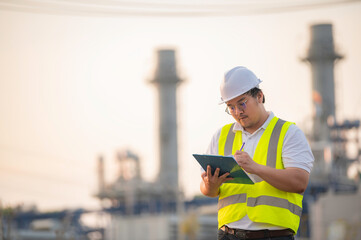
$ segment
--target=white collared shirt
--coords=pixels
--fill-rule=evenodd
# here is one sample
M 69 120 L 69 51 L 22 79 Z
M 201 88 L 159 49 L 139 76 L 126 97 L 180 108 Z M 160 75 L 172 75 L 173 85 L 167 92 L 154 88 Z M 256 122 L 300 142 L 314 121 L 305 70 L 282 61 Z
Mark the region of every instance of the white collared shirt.
M 313 166 L 314 158 L 310 147 L 304 134 L 296 125 L 292 124 L 289 128 L 285 135 L 282 151 L 282 159 L 285 168 L 294 167 L 303 169 L 310 173 Z M 269 112 L 269 116 L 262 126 L 252 134 L 244 130 L 244 128 L 237 121 L 233 128 L 233 132 L 242 131 L 242 140 L 245 144 L 243 150 L 249 154 L 252 159 L 255 151 L 255 150 L 260 139 L 266 128 L 274 116 L 273 112 Z M 254 230 L 267 229 L 274 230 L 283 228 L 269 224 L 252 222 L 247 215 L 238 221 L 228 224 L 227 225 L 231 228 L 235 228 L 249 230 Z M 214 135 L 208 148 L 206 154 L 218 155 L 218 143 L 221 131 L 221 127 Z

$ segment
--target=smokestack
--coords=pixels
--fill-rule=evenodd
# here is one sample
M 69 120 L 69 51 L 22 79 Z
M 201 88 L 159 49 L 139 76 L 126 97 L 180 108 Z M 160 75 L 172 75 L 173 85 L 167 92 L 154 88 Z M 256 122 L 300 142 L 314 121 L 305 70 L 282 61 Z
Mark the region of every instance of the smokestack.
M 177 115 L 176 90 L 179 83 L 181 83 L 181 79 L 177 75 L 175 54 L 175 50 L 159 50 L 157 53 L 157 65 L 154 78 L 151 82 L 155 85 L 158 91 L 159 117 L 159 144 L 160 168 L 158 178 L 159 183 L 167 190 L 178 191 L 178 150 L 177 127 Z
M 99 187 L 98 185 L 99 191 L 98 189 L 100 195 L 101 194 L 104 192 L 105 186 L 104 168 L 104 163 L 103 156 L 99 156 L 98 159 L 98 181 Z
M 342 56 L 336 53 L 334 47 L 332 28 L 332 24 L 318 24 L 311 26 L 311 41 L 307 56 L 302 60 L 309 62 L 311 66 L 312 76 L 312 93 L 315 112 L 313 118 L 313 140 L 318 141 L 328 141 L 330 136 L 327 123 L 330 119 L 335 120 L 335 95 L 334 72 L 334 65 L 335 61 L 342 58 Z

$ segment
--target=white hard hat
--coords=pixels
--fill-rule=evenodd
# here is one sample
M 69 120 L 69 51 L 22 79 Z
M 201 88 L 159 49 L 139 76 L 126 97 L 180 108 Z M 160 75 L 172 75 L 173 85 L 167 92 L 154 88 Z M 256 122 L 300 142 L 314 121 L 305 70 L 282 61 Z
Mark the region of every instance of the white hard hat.
M 220 104 L 227 102 L 245 93 L 255 87 L 258 87 L 259 83 L 261 83 L 261 80 L 257 78 L 255 74 L 251 71 L 245 67 L 238 66 L 225 73 L 224 78 L 220 86 L 221 100 Z

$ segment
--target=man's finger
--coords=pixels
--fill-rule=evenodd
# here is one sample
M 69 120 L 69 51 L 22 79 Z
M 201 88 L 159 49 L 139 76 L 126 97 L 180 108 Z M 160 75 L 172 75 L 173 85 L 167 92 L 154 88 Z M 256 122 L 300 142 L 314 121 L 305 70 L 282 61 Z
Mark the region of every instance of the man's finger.
M 220 168 L 216 168 L 214 175 L 214 176 L 218 177 L 219 176 Z
M 229 178 L 225 178 L 223 181 L 223 183 L 234 179 L 235 178 L 230 177 Z
M 212 174 L 211 173 L 211 167 L 209 164 L 207 167 L 207 177 L 210 178 L 211 178 Z
M 230 174 L 231 173 L 227 172 L 226 173 L 220 176 L 220 178 L 224 179 L 227 178 L 228 174 L 229 176 Z

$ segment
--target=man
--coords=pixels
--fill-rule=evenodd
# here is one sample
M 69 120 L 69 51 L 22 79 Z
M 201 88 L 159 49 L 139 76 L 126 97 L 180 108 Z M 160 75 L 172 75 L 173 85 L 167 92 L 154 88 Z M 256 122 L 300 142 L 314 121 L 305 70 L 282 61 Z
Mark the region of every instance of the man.
M 202 179 L 200 187 L 202 194 L 211 197 L 219 197 L 218 204 L 218 240 L 237 239 L 293 239 L 298 230 L 302 208 L 302 195 L 308 185 L 309 175 L 313 165 L 314 158 L 308 143 L 302 131 L 292 123 L 284 121 L 274 116 L 272 112 L 266 111 L 264 105 L 265 97 L 259 86 L 260 81 L 253 72 L 244 67 L 235 67 L 226 73 L 220 87 L 222 100 L 227 105 L 226 110 L 237 122 L 225 125 L 215 133 L 209 146 L 207 154 L 220 155 L 233 155 L 238 164 L 255 179 L 255 184 L 251 185 L 245 184 L 227 183 L 229 173 L 219 176 L 219 168 L 212 175 L 210 166 L 201 174 Z M 243 151 L 239 149 L 244 144 Z

